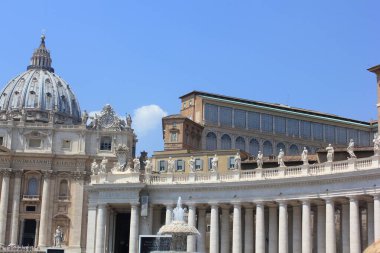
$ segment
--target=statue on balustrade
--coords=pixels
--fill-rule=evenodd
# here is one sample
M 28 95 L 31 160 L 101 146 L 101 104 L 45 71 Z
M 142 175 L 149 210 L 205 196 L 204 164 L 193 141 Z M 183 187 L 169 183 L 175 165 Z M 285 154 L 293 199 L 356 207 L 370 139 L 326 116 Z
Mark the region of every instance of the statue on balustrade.
M 88 120 L 89 116 L 86 110 L 85 109 L 82 115 L 82 124 L 86 125 Z
M 373 142 L 374 146 L 374 154 L 376 155 L 380 155 L 380 135 L 376 133 L 374 136 Z
M 174 167 L 175 161 L 171 158 L 173 157 L 169 157 L 168 162 L 168 168 L 167 172 L 169 173 L 173 173 L 174 171 Z
M 195 172 L 195 160 L 193 156 L 191 156 L 189 162 L 188 161 L 189 164 L 190 172 Z
M 303 162 L 304 165 L 308 165 L 309 164 L 308 161 L 308 151 L 306 147 L 305 146 L 302 152 L 301 157 L 301 158 Z
M 99 164 L 97 162 L 95 158 L 91 164 L 91 171 L 92 175 L 97 175 L 98 173 L 99 168 Z
M 149 158 L 144 162 L 145 164 L 145 174 L 151 174 L 153 170 L 153 166 Z
M 63 232 L 60 226 L 57 226 L 57 227 L 54 234 L 54 246 L 57 247 L 61 247 L 61 246 L 63 239 Z
M 278 155 L 278 165 L 281 167 L 286 167 L 286 165 L 284 163 L 283 159 L 285 154 L 283 150 L 281 148 Z
M 240 154 L 238 151 L 237 153 L 234 157 L 234 169 L 236 170 L 240 170 L 241 168 L 241 159 Z
M 347 148 L 347 152 L 348 152 L 350 156 L 349 158 L 356 158 L 356 156 L 354 152 L 354 144 L 355 146 L 353 139 L 350 139 L 350 140 L 349 144 Z
M 104 156 L 100 164 L 99 174 L 103 174 L 107 173 L 107 168 L 108 158 L 107 160 Z
M 327 156 L 327 162 L 333 162 L 334 153 L 334 149 L 330 143 L 327 148 L 326 146 Z
M 209 171 L 213 172 L 216 172 L 218 169 L 218 157 L 216 153 L 213 158 L 211 160 L 211 170 Z
M 139 172 L 140 168 L 140 159 L 137 157 L 133 159 L 133 166 L 134 172 Z
M 257 160 L 256 158 L 257 162 L 257 167 L 260 169 L 262 169 L 263 163 L 263 155 L 261 151 L 258 151 Z

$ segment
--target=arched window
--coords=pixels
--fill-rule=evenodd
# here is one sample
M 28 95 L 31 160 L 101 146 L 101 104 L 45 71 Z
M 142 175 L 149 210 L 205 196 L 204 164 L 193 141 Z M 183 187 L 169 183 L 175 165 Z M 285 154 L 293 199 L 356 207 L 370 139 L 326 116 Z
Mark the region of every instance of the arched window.
M 216 133 L 210 132 L 206 135 L 206 149 L 209 150 L 216 150 L 217 148 L 217 138 L 215 134 Z
M 269 141 L 265 141 L 263 144 L 263 154 L 264 156 L 268 156 L 273 155 L 273 147 L 271 142 Z
M 286 153 L 286 149 L 284 144 L 282 143 L 278 143 L 276 147 L 276 155 L 278 155 L 280 151 L 281 148 L 282 150 L 282 151 Z
M 292 144 L 289 149 L 289 153 L 291 153 L 288 155 L 294 156 L 299 155 L 299 151 L 298 147 L 294 144 Z
M 259 149 L 259 142 L 255 139 L 251 139 L 250 143 L 249 144 L 249 153 L 254 156 L 256 157 L 258 153 Z
M 62 179 L 64 180 L 61 180 L 59 188 L 59 197 L 67 197 L 68 195 L 68 181 L 66 179 Z
M 231 149 L 231 139 L 229 135 L 225 134 L 221 137 L 221 148 L 222 150 L 226 150 Z
M 243 137 L 237 137 L 235 144 L 235 148 L 240 150 L 245 151 L 245 141 Z
M 28 182 L 27 195 L 38 195 L 38 181 L 37 179 L 33 177 L 34 178 L 30 178 Z

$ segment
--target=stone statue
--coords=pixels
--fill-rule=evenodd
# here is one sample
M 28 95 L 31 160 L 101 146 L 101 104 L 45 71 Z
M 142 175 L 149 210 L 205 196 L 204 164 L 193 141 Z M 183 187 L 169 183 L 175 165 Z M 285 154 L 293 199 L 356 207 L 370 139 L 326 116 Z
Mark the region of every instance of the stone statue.
M 147 174 L 151 174 L 153 170 L 153 166 L 149 158 L 144 162 L 145 164 L 145 173 Z
M 57 226 L 57 227 L 54 234 L 54 246 L 57 247 L 61 247 L 61 246 L 63 239 L 63 232 L 60 226 Z
M 98 127 L 98 116 L 96 113 L 95 115 L 92 122 L 92 127 L 93 129 L 97 129 Z
M 173 173 L 174 171 L 174 167 L 175 161 L 171 158 L 173 157 L 169 157 L 168 162 L 168 167 L 167 172 L 169 173 Z
M 87 119 L 88 121 L 89 116 L 86 110 L 85 109 L 82 115 L 82 124 L 86 124 L 85 125 L 87 124 Z
M 234 157 L 234 169 L 236 170 L 240 170 L 241 168 L 241 159 L 240 154 L 238 151 L 237 153 Z
M 97 162 L 95 158 L 91 164 L 91 171 L 92 175 L 97 175 L 98 173 L 99 168 L 99 164 Z
M 257 167 L 261 169 L 263 165 L 263 155 L 260 150 L 259 152 L 258 150 L 257 161 Z
M 212 172 L 216 172 L 218 169 L 218 157 L 216 153 L 212 159 L 211 158 L 211 163 L 212 167 L 211 165 L 211 170 Z
M 376 155 L 380 155 L 380 136 L 379 134 L 375 134 L 373 141 L 374 147 L 374 154 Z
M 308 165 L 308 151 L 306 147 L 305 146 L 302 152 L 301 157 L 301 158 L 303 162 L 304 165 Z
M 104 156 L 100 164 L 99 174 L 103 174 L 107 173 L 107 165 L 108 161 Z
M 128 127 L 130 128 L 132 124 L 132 119 L 130 115 L 131 114 L 127 114 L 126 118 L 127 126 Z
M 334 150 L 334 149 L 330 143 L 326 149 L 327 153 L 327 162 L 333 162 Z
M 189 164 L 190 172 L 195 172 L 195 160 L 193 156 L 191 156 L 189 162 L 188 161 Z
M 281 167 L 286 167 L 283 160 L 284 156 L 285 155 L 283 150 L 281 148 L 278 155 L 278 165 Z
M 133 163 L 134 165 L 133 169 L 134 167 L 134 172 L 139 172 L 140 168 L 140 161 L 139 157 L 137 157 L 133 159 Z
M 347 148 L 347 152 L 348 152 L 350 156 L 349 158 L 356 158 L 356 156 L 354 152 L 354 144 L 355 146 L 353 139 L 350 139 L 350 140 L 349 144 Z

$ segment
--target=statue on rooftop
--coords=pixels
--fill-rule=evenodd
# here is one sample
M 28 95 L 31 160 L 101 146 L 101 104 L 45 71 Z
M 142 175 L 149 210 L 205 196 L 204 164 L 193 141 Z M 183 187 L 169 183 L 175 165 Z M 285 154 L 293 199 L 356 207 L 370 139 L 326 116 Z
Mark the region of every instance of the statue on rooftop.
M 175 161 L 171 158 L 173 157 L 169 157 L 168 162 L 168 167 L 167 172 L 169 173 L 173 173 L 174 171 L 174 167 Z
M 193 156 L 191 156 L 189 162 L 188 161 L 189 164 L 190 172 L 195 172 L 195 160 Z
M 153 166 L 149 158 L 144 162 L 145 164 L 145 173 L 147 174 L 151 174 L 153 169 Z
M 86 110 L 85 109 L 82 115 L 82 124 L 86 125 L 87 123 L 87 119 L 88 121 L 89 116 Z
M 278 165 L 281 167 L 286 167 L 286 165 L 285 165 L 283 160 L 284 156 L 285 155 L 283 150 L 281 148 L 278 155 Z
M 99 174 L 103 174 L 107 173 L 107 169 L 106 167 L 108 162 L 108 158 L 107 160 L 104 156 L 100 164 Z
M 97 175 L 98 173 L 99 168 L 99 164 L 97 162 L 95 158 L 91 164 L 91 171 L 92 175 Z
M 133 159 L 133 168 L 134 172 L 139 172 L 140 168 L 140 159 L 137 157 Z
M 57 227 L 54 234 L 54 246 L 57 247 L 61 247 L 61 246 L 63 239 L 63 232 L 60 226 L 57 226 Z
M 308 151 L 306 147 L 305 146 L 302 152 L 301 157 L 301 158 L 303 162 L 304 165 L 308 165 L 309 164 L 308 161 Z
M 334 149 L 330 143 L 327 148 L 326 146 L 327 156 L 327 162 L 333 162 L 334 150 Z
M 240 170 L 241 168 L 241 159 L 240 154 L 238 151 L 234 157 L 234 169 L 236 170 Z
M 350 156 L 349 158 L 356 158 L 356 156 L 354 152 L 354 144 L 355 146 L 354 141 L 355 140 L 351 139 L 350 140 L 349 144 L 347 148 L 347 152 L 348 152 Z
M 260 170 L 262 168 L 263 164 L 263 155 L 261 151 L 258 151 L 257 160 L 257 166 Z
M 218 157 L 216 153 L 213 158 L 211 160 L 211 169 L 210 171 L 212 172 L 216 172 L 218 168 Z

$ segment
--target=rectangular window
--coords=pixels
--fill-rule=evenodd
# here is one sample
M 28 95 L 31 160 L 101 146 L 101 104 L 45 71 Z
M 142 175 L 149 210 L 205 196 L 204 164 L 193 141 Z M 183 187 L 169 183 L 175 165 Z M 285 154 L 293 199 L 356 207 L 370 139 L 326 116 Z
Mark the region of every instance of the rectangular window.
M 300 122 L 301 128 L 301 138 L 308 139 L 312 138 L 311 137 L 311 123 L 307 121 L 302 121 Z
M 161 172 L 166 170 L 166 161 L 164 160 L 160 160 L 159 163 L 159 171 Z
M 323 133 L 323 125 L 318 123 L 314 123 L 312 124 L 313 130 L 313 136 L 314 140 L 322 141 L 324 140 Z
M 260 113 L 252 112 L 248 112 L 248 128 L 254 130 L 260 130 Z
M 344 145 L 348 143 L 347 140 L 347 129 L 342 127 L 336 127 L 337 135 L 337 143 L 340 144 Z
M 359 139 L 360 139 L 358 147 L 359 146 L 370 146 L 370 136 L 369 132 L 363 131 L 359 131 Z
M 354 129 L 347 129 L 348 140 L 353 139 L 355 143 L 355 144 L 359 144 L 358 141 L 358 130 Z
M 288 135 L 292 137 L 299 137 L 299 120 L 293 119 L 287 119 L 287 125 Z
M 232 108 L 226 107 L 220 107 L 220 124 L 223 126 L 232 127 Z
M 35 212 L 36 210 L 36 206 L 26 206 L 26 212 Z
M 246 127 L 246 111 L 237 109 L 235 109 L 234 112 L 234 125 L 236 128 L 240 128 L 245 129 Z
M 218 106 L 211 104 L 206 103 L 205 106 L 205 119 L 206 123 L 218 124 Z
M 63 140 L 62 143 L 62 149 L 71 149 L 71 141 L 69 140 Z
M 275 116 L 275 132 L 281 134 L 286 134 L 286 119 L 283 117 L 281 117 Z
M 331 144 L 335 143 L 335 127 L 330 125 L 325 125 L 325 138 L 326 142 L 330 143 Z
M 111 137 L 107 136 L 103 136 L 102 138 L 101 136 L 100 149 L 101 150 L 110 151 L 112 146 L 112 141 Z
M 40 148 L 42 143 L 42 140 L 40 139 L 29 139 L 29 148 Z
M 184 161 L 182 160 L 177 160 L 176 163 L 176 170 L 179 171 L 184 171 L 185 170 L 184 165 Z
M 174 132 L 170 133 L 170 141 L 173 142 L 177 142 L 177 132 Z
M 234 157 L 229 157 L 228 160 L 228 164 L 229 168 L 228 166 L 229 169 L 234 169 Z
M 261 128 L 263 132 L 273 132 L 273 116 L 271 115 L 266 114 L 262 114 L 261 117 L 262 123 L 261 121 L 262 125 L 261 123 Z
M 202 166 L 202 160 L 198 158 L 196 159 L 195 160 L 195 169 L 198 170 L 202 170 L 203 169 Z

